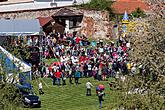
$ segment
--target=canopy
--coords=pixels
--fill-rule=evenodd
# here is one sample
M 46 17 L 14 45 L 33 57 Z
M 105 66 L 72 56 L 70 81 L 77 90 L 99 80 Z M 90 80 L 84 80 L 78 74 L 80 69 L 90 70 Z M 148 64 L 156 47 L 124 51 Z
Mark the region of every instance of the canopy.
M 10 20 L 1 19 L 0 22 L 0 36 L 9 36 L 7 35 L 20 36 L 35 35 L 39 35 L 43 34 L 41 30 L 40 24 L 38 19 L 24 20 L 26 19 L 8 19 Z
M 13 62 L 14 65 L 12 66 L 14 67 L 8 66 L 10 69 L 18 68 L 20 73 L 21 71 L 22 73 L 31 71 L 31 67 L 24 62 L 14 56 L 2 47 L 0 45 L 0 50 L 5 56 L 6 54 L 6 58 L 7 57 L 5 61 L 8 65 L 10 65 L 8 64 Z

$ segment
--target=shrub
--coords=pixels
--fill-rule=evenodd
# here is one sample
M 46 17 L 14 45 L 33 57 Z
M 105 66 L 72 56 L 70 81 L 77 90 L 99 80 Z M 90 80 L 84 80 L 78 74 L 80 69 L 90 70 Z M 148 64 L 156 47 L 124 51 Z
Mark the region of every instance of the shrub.
M 138 7 L 133 13 L 132 11 L 132 15 L 137 18 L 142 17 L 146 16 L 145 15 L 143 10 L 142 10 Z

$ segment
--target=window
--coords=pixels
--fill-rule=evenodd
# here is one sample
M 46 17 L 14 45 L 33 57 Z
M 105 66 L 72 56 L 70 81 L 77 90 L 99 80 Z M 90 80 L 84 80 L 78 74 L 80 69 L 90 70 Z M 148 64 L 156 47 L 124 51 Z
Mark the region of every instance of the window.
M 70 30 L 72 28 L 80 27 L 79 26 L 82 21 L 82 17 L 71 17 L 69 22 L 69 26 Z

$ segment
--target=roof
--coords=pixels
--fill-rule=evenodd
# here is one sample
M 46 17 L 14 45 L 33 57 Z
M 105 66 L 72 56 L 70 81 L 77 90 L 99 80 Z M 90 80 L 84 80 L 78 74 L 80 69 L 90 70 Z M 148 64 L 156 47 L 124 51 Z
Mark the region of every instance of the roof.
M 40 24 L 42 27 L 46 25 L 48 23 L 54 18 L 51 17 L 40 17 L 36 18 L 38 19 Z
M 149 11 L 150 10 L 148 5 L 146 4 L 148 3 L 145 3 L 140 0 L 118 0 L 112 4 L 112 8 L 114 9 L 114 13 L 119 14 L 124 14 L 124 13 L 126 10 L 128 14 L 129 14 L 136 10 L 138 7 L 144 11 Z
M 12 35 L 23 35 L 21 36 L 26 35 L 39 35 L 41 31 L 40 26 L 39 20 L 37 19 L 28 20 L 22 19 L 12 19 L 8 20 L 2 19 L 0 21 L 0 34 L 1 36 Z
M 78 16 L 82 16 L 84 14 L 67 8 L 63 8 L 61 9 L 54 14 L 53 17 L 65 17 Z
M 0 2 L 0 5 L 4 5 L 13 4 L 23 3 L 32 2 L 35 0 L 6 0 L 8 1 Z

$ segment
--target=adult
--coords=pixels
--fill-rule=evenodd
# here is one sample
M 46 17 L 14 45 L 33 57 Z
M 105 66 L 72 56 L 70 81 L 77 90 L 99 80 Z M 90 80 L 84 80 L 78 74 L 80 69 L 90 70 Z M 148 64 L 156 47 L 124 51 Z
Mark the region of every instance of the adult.
M 71 68 L 69 71 L 68 78 L 69 76 L 69 83 L 72 84 L 74 83 L 72 83 L 72 79 L 73 73 L 71 72 L 73 72 Z
M 39 63 L 38 69 L 39 73 L 41 76 L 42 78 L 43 76 L 42 67 L 42 63 Z
M 91 77 L 92 75 L 92 65 L 90 61 L 87 65 L 88 68 L 87 77 Z
M 78 69 L 75 73 L 75 82 L 77 86 L 79 83 L 79 79 L 81 76 L 81 74 L 79 70 Z
M 55 74 L 56 72 L 53 68 L 52 71 L 52 77 L 51 75 L 52 79 L 52 84 L 55 85 L 56 83 L 56 79 Z
M 61 72 L 58 70 L 57 71 L 55 74 L 56 80 L 59 87 L 60 84 Z
M 62 85 L 66 85 L 66 75 L 64 71 L 63 70 L 61 75 L 62 79 Z
M 102 69 L 99 65 L 98 76 L 98 80 L 101 81 L 102 79 Z
M 102 101 L 104 101 L 103 96 L 105 96 L 105 94 L 101 89 L 99 92 L 98 90 L 98 95 L 99 103 L 99 107 L 101 110 L 102 106 Z
M 45 63 L 43 63 L 42 68 L 41 72 L 42 70 L 41 74 L 42 72 L 41 77 L 43 77 L 46 73 L 46 67 Z

